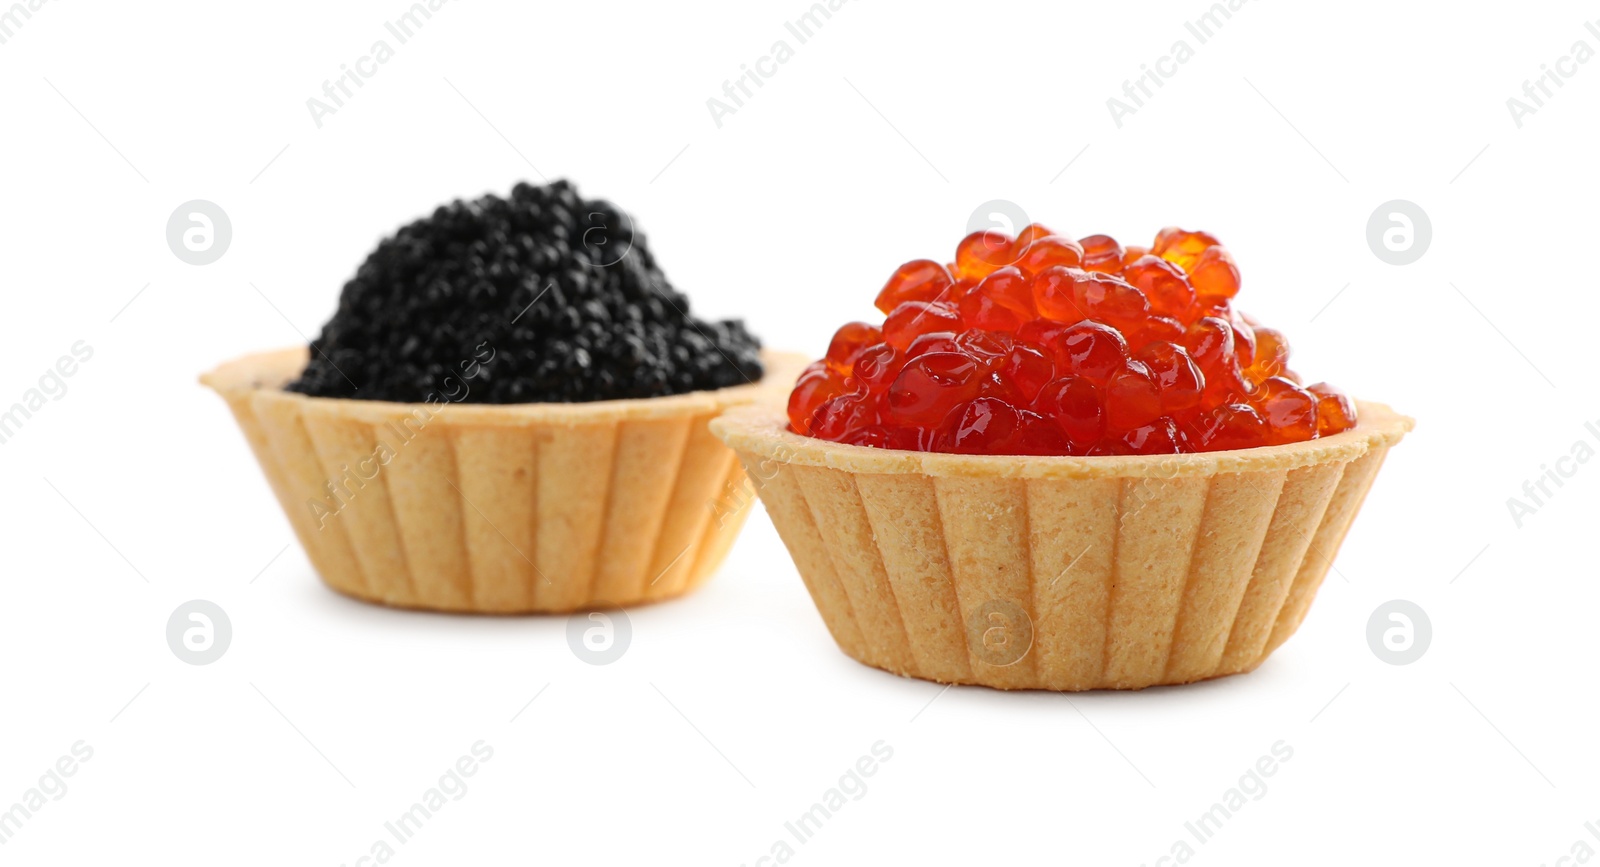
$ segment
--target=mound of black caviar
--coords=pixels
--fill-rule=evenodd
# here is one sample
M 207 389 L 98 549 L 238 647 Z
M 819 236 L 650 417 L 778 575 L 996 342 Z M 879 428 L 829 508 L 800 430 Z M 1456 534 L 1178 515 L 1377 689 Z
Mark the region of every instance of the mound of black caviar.
M 288 390 L 314 396 L 422 403 L 444 393 L 458 401 L 482 403 L 574 402 L 664 396 L 754 382 L 763 375 L 758 342 L 741 321 L 707 322 L 692 317 L 686 297 L 669 284 L 630 217 L 607 201 L 585 201 L 567 181 L 546 185 L 517 184 L 508 200 L 490 194 L 471 202 L 454 201 L 383 240 L 344 287 L 337 312 L 313 342 L 309 365 Z

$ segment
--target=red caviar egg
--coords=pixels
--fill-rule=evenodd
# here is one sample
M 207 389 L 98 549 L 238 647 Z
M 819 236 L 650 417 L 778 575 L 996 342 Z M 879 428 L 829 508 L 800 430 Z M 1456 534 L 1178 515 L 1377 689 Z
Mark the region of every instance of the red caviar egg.
M 1073 454 L 1084 454 L 1103 437 L 1106 427 L 1106 417 L 1103 393 L 1097 385 L 1084 377 L 1069 375 L 1048 383 L 1034 401 L 1033 408 L 1046 418 L 1053 418 L 1074 449 Z
M 828 368 L 825 364 L 818 362 L 807 368 L 798 379 L 789 399 L 788 414 L 791 424 L 796 431 L 803 434 L 810 434 L 813 414 L 822 403 L 844 392 L 844 377 Z
M 1091 319 L 1132 331 L 1148 316 L 1148 304 L 1143 294 L 1117 276 L 1095 272 L 1079 272 L 1074 281 L 1073 288 L 1074 307 L 1082 311 Z
M 853 376 L 870 392 L 876 395 L 884 392 L 900 370 L 900 354 L 891 346 L 886 343 L 878 343 L 863 349 L 857 356 L 852 369 Z
M 1202 448 L 1210 451 L 1252 448 L 1267 444 L 1267 423 L 1255 409 L 1247 404 L 1224 404 L 1209 411 L 1202 420 L 1200 437 Z
M 1118 439 L 1117 443 L 1125 454 L 1142 455 L 1176 454 L 1193 451 L 1186 436 L 1173 418 L 1164 416 L 1125 432 Z
M 1312 438 L 1317 432 L 1317 396 L 1286 378 L 1273 376 L 1261 382 L 1251 396 L 1251 403 L 1268 425 L 1268 442 L 1274 444 L 1296 442 Z
M 1145 363 L 1130 359 L 1116 372 L 1111 376 L 1105 388 L 1108 426 L 1114 431 L 1128 431 L 1151 422 L 1161 415 L 1162 407 L 1160 390 Z
M 961 318 L 956 306 L 943 302 L 931 302 L 911 301 L 900 304 L 888 315 L 882 330 L 885 342 L 898 349 L 905 350 L 919 334 L 943 331 L 957 332 L 961 330 Z
M 1185 271 L 1192 274 L 1192 269 L 1205 249 L 1219 245 L 1219 241 L 1213 236 L 1203 232 L 1192 232 L 1176 227 L 1166 227 L 1158 233 L 1150 251 L 1152 254 L 1172 262 Z
M 854 429 L 877 424 L 878 415 L 876 406 L 864 392 L 836 396 L 821 403 L 814 412 L 811 421 L 811 435 L 821 439 L 839 441 L 845 438 Z
M 1058 236 L 1051 235 L 1034 240 L 1023 249 L 1014 264 L 1026 273 L 1036 275 L 1053 266 L 1078 267 L 1083 260 L 1084 250 L 1076 241 Z
M 1286 338 L 1277 330 L 1263 327 L 1254 329 L 1255 345 L 1252 364 L 1244 373 L 1253 381 L 1258 382 L 1280 374 L 1286 370 L 1289 348 Z
M 993 230 L 983 230 L 970 234 L 959 243 L 956 252 L 956 276 L 965 279 L 980 280 L 1000 267 L 1011 262 L 1015 258 L 1014 241 L 1009 235 Z
M 1355 426 L 1357 419 L 1357 411 L 1353 402 L 1340 390 L 1326 383 L 1318 383 L 1309 386 L 1307 390 L 1318 397 L 1317 422 L 1319 435 L 1326 436 L 1342 432 Z
M 881 312 L 888 314 L 901 304 L 910 301 L 938 301 L 949 293 L 954 281 L 945 266 L 931 260 L 913 260 L 899 267 L 888 280 L 876 298 L 875 305 Z
M 1002 372 L 1004 379 L 1013 384 L 1026 402 L 1032 402 L 1047 383 L 1053 379 L 1055 374 L 1055 363 L 1039 350 L 1025 344 L 1014 345 L 1007 357 Z
M 1148 345 L 1139 351 L 1135 356 L 1150 372 L 1160 392 L 1162 409 L 1169 413 L 1181 412 L 1199 406 L 1203 398 L 1204 380 L 1200 369 L 1182 347 L 1170 342 L 1156 342 Z
M 1065 372 L 1084 377 L 1096 383 L 1104 383 L 1122 367 L 1127 358 L 1128 350 L 1126 342 L 1120 333 L 1113 328 L 1098 322 L 1085 321 L 1077 323 L 1063 330 L 1060 343 L 1060 352 Z
M 1015 249 L 1020 251 L 1025 249 L 1036 240 L 1053 235 L 1052 231 L 1043 225 L 1034 223 L 1027 226 L 1019 232 L 1015 240 Z
M 825 358 L 829 367 L 842 375 L 848 375 L 852 372 L 856 359 L 864 348 L 882 341 L 882 332 L 878 327 L 860 322 L 852 322 L 843 326 L 835 333 Z
M 1168 261 L 1155 256 L 1145 255 L 1123 268 L 1123 278 L 1143 293 L 1154 313 L 1183 320 L 1188 317 L 1196 301 L 1196 292 L 1182 270 Z
M 992 330 L 1014 331 L 1035 315 L 1030 280 L 1015 266 L 1005 266 L 990 273 L 975 288 L 960 299 L 959 308 L 963 321 L 970 327 Z
M 1125 252 L 1122 246 L 1113 238 L 1107 235 L 1092 235 L 1078 240 L 1083 250 L 1083 258 L 1082 267 L 1086 270 L 1107 273 L 1119 273 L 1122 269 L 1122 263 Z
M 977 361 L 991 371 L 998 369 L 1004 362 L 1016 342 L 1010 334 L 979 329 L 970 329 L 956 336 L 955 341 L 955 351 L 963 352 Z
M 955 352 L 959 350 L 955 341 L 956 333 L 949 331 L 941 331 L 918 335 L 909 345 L 905 351 L 906 358 L 914 358 L 934 352 Z
M 1191 272 L 1191 281 L 1196 294 L 1202 303 L 1215 304 L 1234 297 L 1240 289 L 1240 274 L 1231 254 L 1222 246 L 1212 246 L 1204 250 L 1199 256 Z
M 983 383 L 982 368 L 970 357 L 962 353 L 945 352 L 927 354 L 909 361 L 888 390 L 886 402 L 890 417 L 896 421 L 926 427 L 937 426 L 956 405 L 979 396 Z

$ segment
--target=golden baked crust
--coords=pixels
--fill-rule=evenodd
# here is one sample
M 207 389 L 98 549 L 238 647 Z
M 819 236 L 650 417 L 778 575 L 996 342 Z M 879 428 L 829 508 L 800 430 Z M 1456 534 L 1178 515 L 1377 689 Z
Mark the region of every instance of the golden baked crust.
M 790 433 L 779 409 L 753 406 L 729 410 L 711 429 L 737 451 L 834 639 L 850 657 L 892 672 L 941 682 L 1058 690 L 1125 689 L 1195 681 L 1254 669 L 1299 626 L 1387 452 L 1413 423 L 1379 404 L 1361 404 L 1358 427 L 1327 439 L 1248 450 L 1156 457 L 977 457 L 880 450 L 824 442 Z
M 669 397 L 579 404 L 498 405 L 403 403 L 314 398 L 281 390 L 305 366 L 306 348 L 256 354 L 223 365 L 201 378 L 227 401 L 312 563 L 328 585 L 350 596 L 401 607 L 484 613 L 554 612 L 647 602 L 679 595 L 703 583 L 722 561 L 747 512 L 748 500 L 726 497 L 738 472 L 732 453 L 709 433 L 708 422 L 726 407 L 750 401 L 779 399 L 804 362 L 795 356 L 767 354 L 768 373 L 761 383 Z
M 1226 473 L 1298 468 L 1332 460 L 1353 460 L 1372 448 L 1391 445 L 1412 429 L 1415 422 L 1382 404 L 1359 402 L 1359 425 L 1337 435 L 1290 444 L 1241 450 L 1172 455 L 1084 457 L 983 456 L 890 450 L 847 445 L 808 437 L 789 431 L 787 417 L 769 404 L 733 409 L 713 422 L 713 431 L 736 450 L 750 451 L 805 466 L 828 467 L 858 473 L 914 473 L 935 477 L 977 477 L 1037 479 L 1204 476 Z

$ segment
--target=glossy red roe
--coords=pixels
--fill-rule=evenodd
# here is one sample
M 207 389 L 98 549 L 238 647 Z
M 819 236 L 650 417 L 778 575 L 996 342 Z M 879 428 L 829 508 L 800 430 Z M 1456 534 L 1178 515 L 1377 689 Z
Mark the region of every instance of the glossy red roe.
M 1257 343 L 1253 326 L 1238 317 L 1234 317 L 1229 320 L 1234 336 L 1234 342 L 1235 356 L 1241 371 L 1247 369 L 1253 364 Z
M 956 405 L 980 396 L 984 371 L 975 360 L 963 353 L 945 352 L 925 355 L 908 362 L 887 392 L 886 403 L 891 420 L 904 424 L 926 427 L 937 426 Z
M 1133 333 L 1130 345 L 1142 348 L 1149 344 L 1158 342 L 1181 343 L 1187 330 L 1181 321 L 1166 316 L 1151 316 L 1140 325 Z
M 1014 238 L 988 230 L 962 238 L 950 266 L 923 258 L 897 268 L 876 298 L 887 316 L 881 329 L 862 322 L 840 327 L 824 358 L 805 370 L 789 397 L 788 416 L 795 431 L 855 446 L 971 454 L 1040 455 L 1157 455 L 1270 446 L 1333 435 L 1356 426 L 1356 404 L 1324 382 L 1306 388 L 1289 368 L 1289 344 L 1280 331 L 1260 326 L 1233 307 L 1241 283 L 1237 262 L 1213 235 L 1173 228 L 1163 229 L 1150 246 L 1120 244 L 1108 235 L 1068 238 L 1031 223 Z
M 829 368 L 842 375 L 848 375 L 852 372 L 856 359 L 862 350 L 882 340 L 882 332 L 878 327 L 859 322 L 853 322 L 841 327 L 835 334 L 830 344 L 825 360 Z
M 1083 252 L 1082 268 L 1086 270 L 1107 273 L 1119 273 L 1122 269 L 1124 249 L 1114 238 L 1108 235 L 1092 235 L 1078 240 Z
M 1119 453 L 1138 455 L 1178 454 L 1193 451 L 1187 436 L 1175 421 L 1169 417 L 1163 416 L 1123 433 L 1117 438 L 1117 445 L 1121 447 Z
M 1086 454 L 1104 435 L 1106 428 L 1106 417 L 1103 392 L 1096 384 L 1081 376 L 1069 375 L 1048 383 L 1034 401 L 1033 408 L 1046 418 L 1052 418 L 1073 446 L 1075 454 Z
M 1203 317 L 1188 328 L 1183 345 L 1201 370 L 1205 384 L 1204 389 L 1205 403 L 1214 406 L 1244 400 L 1249 388 L 1243 377 L 1235 350 L 1233 329 L 1229 322 L 1219 317 Z
M 1117 276 L 1095 272 L 1084 272 L 1074 280 L 1074 306 L 1093 320 L 1104 322 L 1119 328 L 1129 330 L 1136 329 L 1148 315 L 1148 303 L 1140 291 Z
M 1125 267 L 1122 274 L 1126 281 L 1140 290 L 1146 298 L 1153 313 L 1182 320 L 1188 317 L 1195 303 L 1196 294 L 1184 272 L 1177 266 L 1156 256 L 1145 255 Z
M 1036 276 L 1033 285 L 1033 297 L 1039 316 L 1068 323 L 1089 319 L 1122 328 L 1136 328 L 1148 314 L 1148 305 L 1142 293 L 1115 275 L 1058 266 L 1047 269 Z
M 885 392 L 900 370 L 900 354 L 891 346 L 886 343 L 879 343 L 865 348 L 856 358 L 852 371 L 853 377 L 870 392 L 876 395 Z
M 959 332 L 962 328 L 962 321 L 958 310 L 954 305 L 943 302 L 930 302 L 912 301 L 900 304 L 888 315 L 882 330 L 884 341 L 899 350 L 905 350 L 918 335 L 940 331 Z
M 1078 267 L 1082 262 L 1084 250 L 1077 242 L 1067 238 L 1052 235 L 1039 238 L 1030 242 L 1020 253 L 1014 264 L 1025 273 L 1036 275 L 1051 267 Z
M 900 304 L 910 301 L 940 301 L 949 291 L 954 281 L 944 266 L 931 260 L 909 261 L 894 272 L 878 295 L 874 306 L 887 315 Z
M 1251 402 L 1268 426 L 1268 443 L 1275 444 L 1296 442 L 1312 438 L 1317 434 L 1317 396 L 1290 380 L 1274 375 L 1259 383 L 1251 396 Z
M 1004 363 L 1015 344 L 1015 340 L 1010 334 L 979 329 L 970 329 L 956 336 L 954 341 L 955 351 L 964 353 L 975 360 L 989 372 L 997 371 Z
M 943 422 L 939 434 L 940 450 L 960 454 L 996 454 L 1017 453 L 1016 446 L 1022 425 L 1019 410 L 998 398 L 980 397 L 960 404 L 952 409 Z
M 1013 346 L 1005 361 L 1002 373 L 1004 379 L 1015 386 L 1023 400 L 1031 403 L 1048 382 L 1053 379 L 1055 374 L 1055 366 L 1053 361 L 1037 348 L 1023 344 Z
M 1014 331 L 1035 315 L 1030 280 L 1015 266 L 1004 266 L 992 272 L 959 300 L 959 309 L 963 322 L 970 327 L 996 331 Z
M 1056 234 L 1051 230 L 1040 224 L 1029 224 L 1017 235 L 1014 245 L 1014 250 L 1023 250 L 1036 240 Z
M 1136 354 L 1136 359 L 1144 364 L 1151 374 L 1159 390 L 1163 410 L 1169 414 L 1186 411 L 1199 406 L 1203 398 L 1204 379 L 1200 370 L 1183 347 L 1169 342 L 1155 342 L 1147 345 Z
M 1219 245 L 1219 241 L 1213 236 L 1203 232 L 1192 232 L 1176 227 L 1166 227 L 1158 233 L 1150 251 L 1154 255 L 1172 262 L 1192 275 L 1192 269 L 1205 249 Z
M 1003 233 L 992 230 L 982 230 L 969 235 L 961 241 L 956 250 L 956 276 L 965 279 L 980 280 L 1000 267 L 1011 262 L 1015 257 L 1014 240 Z
M 1247 404 L 1225 404 L 1212 409 L 1203 416 L 1200 423 L 1200 444 L 1203 450 L 1212 451 L 1253 448 L 1267 444 L 1268 431 L 1267 424 L 1253 407 Z
M 828 368 L 824 362 L 817 362 L 808 367 L 799 377 L 788 402 L 788 414 L 792 427 L 799 433 L 811 435 L 811 423 L 814 412 L 823 402 L 844 393 L 844 377 Z
M 1317 383 L 1308 387 L 1308 391 L 1318 397 L 1317 412 L 1318 433 L 1321 437 L 1339 433 L 1354 427 L 1357 421 L 1357 412 L 1354 403 L 1340 390 L 1326 383 Z
M 1075 298 L 1075 288 L 1079 275 L 1084 274 L 1081 270 L 1063 265 L 1053 265 L 1038 272 L 1031 286 L 1036 309 L 1041 317 L 1063 323 L 1077 322 L 1088 318 L 1088 314 L 1077 305 Z
M 904 353 L 907 359 L 914 358 L 934 352 L 957 352 L 958 348 L 955 341 L 956 333 L 949 331 L 927 333 L 919 335 L 909 344 Z
M 1059 353 L 1064 362 L 1061 366 L 1066 371 L 1100 384 L 1108 381 L 1112 374 L 1122 369 L 1128 353 L 1126 341 L 1115 329 L 1100 322 L 1078 322 L 1064 329 L 1061 335 Z
M 878 423 L 878 415 L 876 406 L 865 393 L 837 395 L 821 403 L 813 413 L 811 421 L 811 435 L 821 439 L 839 441 L 845 438 L 852 430 Z
M 1190 278 L 1195 292 L 1201 302 L 1214 305 L 1234 297 L 1240 289 L 1240 274 L 1231 254 L 1222 246 L 1212 246 L 1204 250 L 1197 259 Z
M 1289 353 L 1289 346 L 1285 337 L 1277 330 L 1263 327 L 1254 329 L 1255 344 L 1252 363 L 1245 373 L 1253 380 L 1258 382 L 1281 374 L 1286 370 Z
M 1160 390 L 1146 365 L 1139 361 L 1129 360 L 1111 376 L 1105 388 L 1108 426 L 1115 431 L 1124 432 L 1152 422 L 1163 413 Z

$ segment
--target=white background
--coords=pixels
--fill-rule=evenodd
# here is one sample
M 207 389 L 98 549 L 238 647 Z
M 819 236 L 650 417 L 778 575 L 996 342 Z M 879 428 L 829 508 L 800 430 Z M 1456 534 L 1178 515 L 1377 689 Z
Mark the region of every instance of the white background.
M 404 3 L 49 2 L 0 46 L 0 406 L 18 400 L 76 340 L 96 354 L 0 452 L 0 808 L 10 805 L 79 739 L 95 754 L 0 850 L 0 863 L 352 864 L 476 740 L 495 750 L 467 789 L 394 856 L 401 863 L 753 863 L 878 740 L 894 750 L 867 788 L 796 852 L 793 863 L 1154 863 L 1184 838 L 1203 864 L 1556 864 L 1600 817 L 1594 730 L 1595 517 L 1600 513 L 1600 466 L 1585 465 L 1518 528 L 1506 503 L 1600 421 L 1594 269 L 1598 63 L 1588 63 L 1518 129 L 1505 102 L 1583 38 L 1595 4 L 1248 3 L 1204 46 L 1184 29 L 1205 2 L 974 4 L 850 0 L 803 46 L 784 29 L 805 3 L 449 3 L 319 130 L 305 102 L 386 34 Z M 1169 223 L 1218 233 L 1243 264 L 1243 308 L 1291 335 L 1296 370 L 1415 415 L 1419 428 L 1393 453 L 1302 631 L 1254 675 L 1129 694 L 1011 694 L 902 680 L 856 664 L 834 648 L 766 517 L 758 511 L 721 574 L 697 596 L 632 612 L 633 645 L 616 665 L 588 667 L 567 649 L 564 618 L 476 619 L 380 610 L 325 591 L 303 557 L 223 404 L 194 381 L 217 361 L 315 334 L 344 281 L 380 237 L 445 200 L 563 176 L 635 213 L 670 276 L 704 314 L 744 316 L 769 345 L 820 354 L 838 323 L 872 315 L 871 297 L 900 261 L 949 255 L 980 202 L 1007 198 L 1058 230 L 1142 241 Z M 167 649 L 164 623 L 178 604 L 213 599 L 232 616 L 234 644 L 217 664 L 192 668 Z M 164 243 L 167 216 L 189 199 L 214 200 L 232 217 L 233 246 L 211 266 L 182 264 Z M 1367 617 L 1395 597 L 1419 603 L 1433 621 L 1433 645 L 1417 664 L 1390 667 L 1367 649 Z M 1431 215 L 1433 245 L 1415 265 L 1384 265 L 1364 240 L 1369 214 L 1399 197 Z M 1280 740 L 1294 750 L 1266 789 L 1202 846 L 1184 830 Z M 1195 56 L 1119 129 L 1105 102 L 1182 38 Z M 719 129 L 705 102 L 782 38 L 795 55 Z

